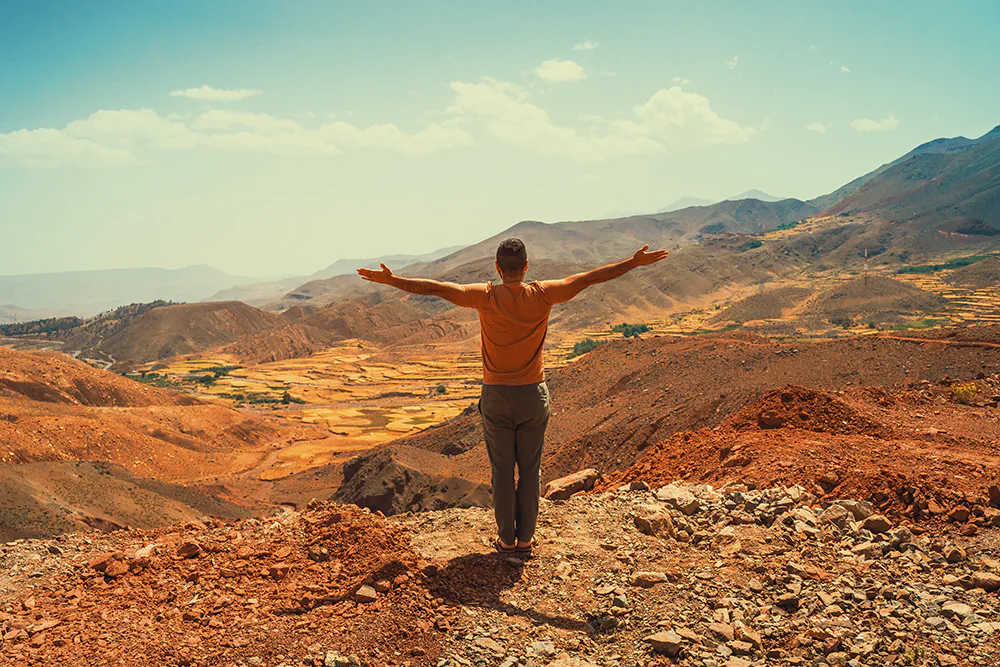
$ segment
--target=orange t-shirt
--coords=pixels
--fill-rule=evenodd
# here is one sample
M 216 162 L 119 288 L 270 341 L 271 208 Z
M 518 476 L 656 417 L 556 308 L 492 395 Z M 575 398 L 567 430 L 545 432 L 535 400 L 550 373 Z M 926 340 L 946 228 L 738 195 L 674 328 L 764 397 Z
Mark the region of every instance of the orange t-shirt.
M 542 355 L 552 303 L 542 284 L 538 282 L 498 284 L 466 285 L 465 292 L 475 294 L 474 301 L 481 325 L 483 380 L 486 385 L 526 385 L 544 382 L 544 375 Z

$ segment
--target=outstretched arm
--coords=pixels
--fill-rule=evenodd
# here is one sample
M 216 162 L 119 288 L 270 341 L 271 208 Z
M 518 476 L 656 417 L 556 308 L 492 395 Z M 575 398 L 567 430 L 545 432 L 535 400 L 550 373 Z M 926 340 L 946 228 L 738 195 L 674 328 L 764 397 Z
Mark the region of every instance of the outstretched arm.
M 395 275 L 383 262 L 379 271 L 365 268 L 357 268 L 357 272 L 364 280 L 394 287 L 415 294 L 435 296 L 445 299 L 456 305 L 466 307 L 476 307 L 480 294 L 486 293 L 477 285 L 462 285 L 455 283 L 438 281 L 430 279 L 408 278 Z
M 631 258 L 582 273 L 576 274 L 560 280 L 543 281 L 542 285 L 553 304 L 569 301 L 584 289 L 592 285 L 612 280 L 621 276 L 635 268 L 652 264 L 662 260 L 669 254 L 667 250 L 659 250 L 647 253 L 649 245 L 645 245 L 634 254 Z

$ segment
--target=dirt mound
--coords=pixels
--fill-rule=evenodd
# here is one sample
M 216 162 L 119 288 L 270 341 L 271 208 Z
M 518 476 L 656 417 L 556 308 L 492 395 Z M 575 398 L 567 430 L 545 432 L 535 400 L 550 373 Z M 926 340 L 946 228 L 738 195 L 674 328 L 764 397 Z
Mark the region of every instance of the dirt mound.
M 887 430 L 884 426 L 833 394 L 794 386 L 789 386 L 767 393 L 759 400 L 740 411 L 725 423 L 737 430 L 788 428 L 796 428 L 810 431 L 840 434 L 883 435 Z
M 881 321 L 896 319 L 901 315 L 922 315 L 945 311 L 949 303 L 942 297 L 890 278 L 881 276 L 867 276 L 853 279 L 819 295 L 811 306 L 811 311 L 830 321 L 865 319 L 869 321 Z
M 956 270 L 947 275 L 944 279 L 947 283 L 980 289 L 1000 285 L 1000 257 L 991 257 Z
M 343 482 L 335 496 L 336 501 L 350 503 L 389 515 L 401 512 L 417 512 L 456 507 L 486 506 L 491 500 L 489 484 L 460 476 L 454 463 L 445 456 L 426 451 L 403 446 L 389 448 L 380 448 L 351 460 L 343 467 Z
M 792 387 L 770 393 L 718 428 L 675 434 L 649 450 L 626 471 L 608 476 L 603 488 L 637 479 L 660 485 L 676 479 L 720 484 L 737 481 L 762 486 L 798 484 L 824 498 L 852 497 L 871 501 L 883 512 L 912 519 L 941 518 L 946 508 L 966 498 L 986 499 L 989 486 L 996 484 L 1000 454 L 994 444 L 1000 436 L 1000 426 L 988 417 L 986 408 L 964 405 L 956 401 L 949 383 L 920 383 L 913 387 L 889 391 L 872 388 L 857 388 L 838 396 Z M 1000 376 L 981 381 L 980 393 L 991 393 L 1000 383 Z
M 783 287 L 751 295 L 737 302 L 726 308 L 713 318 L 712 322 L 735 322 L 740 323 L 768 319 L 781 318 L 785 310 L 794 306 L 803 300 L 811 293 L 809 289 L 792 287 Z
M 405 531 L 368 512 L 355 508 L 323 505 L 267 523 L 252 519 L 229 526 L 217 521 L 152 532 L 134 531 L 65 539 L 46 560 L 31 567 L 42 575 L 29 585 L 0 589 L 0 597 L 15 614 L 0 614 L 0 626 L 7 641 L 0 642 L 0 663 L 82 664 L 82 655 L 110 665 L 276 664 L 334 664 L 334 656 L 357 656 L 355 664 L 388 664 L 418 658 L 421 664 L 434 664 L 444 637 L 434 624 L 447 629 L 452 610 L 442 610 L 423 584 L 424 577 Z

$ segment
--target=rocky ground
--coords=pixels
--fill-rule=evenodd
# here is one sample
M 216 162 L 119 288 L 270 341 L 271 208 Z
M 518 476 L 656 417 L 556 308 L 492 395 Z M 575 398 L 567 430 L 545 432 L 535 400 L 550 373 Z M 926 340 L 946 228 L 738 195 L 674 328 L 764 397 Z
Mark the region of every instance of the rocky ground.
M 395 516 L 389 519 L 352 507 L 322 503 L 268 520 L 188 525 L 169 530 L 69 535 L 53 541 L 20 541 L 0 547 L 0 663 L 14 665 L 384 665 L 481 666 L 726 665 L 996 665 L 1000 649 L 1000 489 L 990 499 L 948 507 L 948 520 L 894 523 L 862 500 L 822 501 L 799 486 L 756 490 L 734 484 L 721 489 L 673 483 L 650 491 L 640 480 L 620 489 L 542 503 L 537 554 L 529 559 L 493 553 L 489 545 L 494 530 L 490 511 L 477 508 Z

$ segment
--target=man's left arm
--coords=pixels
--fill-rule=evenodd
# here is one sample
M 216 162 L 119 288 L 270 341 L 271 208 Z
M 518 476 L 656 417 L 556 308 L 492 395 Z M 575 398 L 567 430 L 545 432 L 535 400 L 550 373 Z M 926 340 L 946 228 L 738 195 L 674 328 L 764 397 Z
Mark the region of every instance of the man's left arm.
M 464 285 L 430 279 L 410 278 L 395 275 L 385 264 L 380 264 L 381 270 L 375 270 L 364 268 L 357 269 L 357 274 L 367 281 L 383 284 L 415 294 L 434 296 L 444 299 L 458 306 L 474 308 L 479 305 L 480 298 L 485 292 L 482 285 Z

